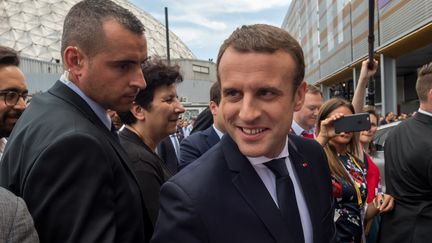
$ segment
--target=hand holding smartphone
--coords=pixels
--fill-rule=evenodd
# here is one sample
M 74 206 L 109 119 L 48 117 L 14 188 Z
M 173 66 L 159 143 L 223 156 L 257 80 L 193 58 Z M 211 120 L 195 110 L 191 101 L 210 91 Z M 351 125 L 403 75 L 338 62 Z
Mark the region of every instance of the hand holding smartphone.
M 357 132 L 367 130 L 369 130 L 371 126 L 369 113 L 358 113 L 351 115 L 347 115 L 335 121 L 334 122 L 335 133 L 348 132 Z

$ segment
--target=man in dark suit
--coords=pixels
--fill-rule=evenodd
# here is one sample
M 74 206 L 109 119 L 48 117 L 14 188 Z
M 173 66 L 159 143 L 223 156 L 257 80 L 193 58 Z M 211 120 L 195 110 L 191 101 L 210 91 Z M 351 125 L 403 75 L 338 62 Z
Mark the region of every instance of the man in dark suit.
M 65 18 L 61 47 L 64 66 L 67 71 L 50 90 L 33 98 L 31 104 L 23 114 L 13 130 L 2 160 L 0 179 L 1 184 L 25 200 L 34 219 L 36 228 L 42 242 L 146 242 L 146 231 L 151 228 L 136 178 L 127 163 L 127 156 L 119 143 L 106 110 L 126 111 L 130 108 L 138 91 L 146 86 L 140 65 L 147 59 L 147 50 L 143 24 L 132 13 L 109 0 L 85 0 L 74 5 Z
M 210 102 L 209 106 L 212 114 L 214 123 L 208 128 L 202 131 L 193 134 L 185 138 L 180 145 L 180 149 L 179 170 L 180 170 L 198 158 L 217 143 L 219 142 L 225 131 L 222 117 L 221 112 L 218 111 L 220 102 L 220 89 L 218 83 L 214 83 L 211 87 L 210 92 Z
M 393 196 L 395 200 L 395 205 L 394 210 L 382 215 L 380 238 L 380 242 L 390 243 L 395 242 L 432 242 L 432 234 L 429 232 L 432 227 L 432 163 L 430 150 L 432 150 L 432 62 L 419 69 L 416 88 L 420 103 L 419 111 L 411 118 L 399 124 L 389 135 L 386 140 L 385 147 L 385 168 L 387 193 Z
M 239 28 L 224 42 L 219 52 L 217 64 L 218 76 L 222 96 L 220 108 L 227 133 L 223 136 L 222 140 L 192 164 L 186 167 L 161 187 L 161 207 L 152 242 L 156 243 L 181 242 L 195 243 L 200 242 L 248 243 L 293 242 L 334 242 L 335 230 L 333 221 L 334 211 L 330 173 L 324 151 L 315 140 L 289 135 L 293 112 L 301 108 L 307 86 L 303 80 L 304 74 L 304 64 L 303 53 L 299 44 L 286 32 L 279 28 L 267 25 L 252 25 Z

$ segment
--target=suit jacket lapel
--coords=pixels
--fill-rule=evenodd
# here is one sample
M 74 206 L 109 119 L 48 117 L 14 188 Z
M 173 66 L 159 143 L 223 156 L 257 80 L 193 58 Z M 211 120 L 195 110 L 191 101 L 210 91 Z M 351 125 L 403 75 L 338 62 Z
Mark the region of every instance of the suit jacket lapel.
M 315 201 L 314 196 L 312 193 L 314 187 L 312 178 L 312 174 L 309 167 L 309 162 L 305 160 L 298 150 L 297 146 L 294 144 L 293 139 L 288 139 L 288 144 L 289 156 L 292 164 L 297 174 L 299 181 L 301 185 L 304 197 L 308 208 L 311 221 L 312 225 L 316 225 L 321 222 L 314 221 L 316 215 L 318 215 L 316 211 L 320 205 L 311 205 Z M 289 135 L 292 136 L 297 136 L 295 135 Z
M 237 146 L 230 136 L 226 134 L 222 137 L 221 144 L 222 148 L 228 167 L 232 172 L 232 181 L 237 190 L 265 225 L 267 229 L 277 242 L 290 242 L 290 240 L 286 230 L 286 224 L 283 220 L 278 208 L 277 207 L 267 189 L 253 167 L 244 155 L 242 155 Z
M 213 127 L 212 126 L 208 128 L 205 132 L 207 145 L 208 145 L 208 149 L 215 145 L 216 144 L 220 141 L 219 137 Z
M 77 94 L 63 83 L 58 80 L 48 92 L 69 104 L 77 109 L 84 116 L 92 123 L 100 129 L 111 144 L 113 148 L 119 156 L 123 164 L 129 171 L 132 176 L 138 185 L 138 182 L 132 170 L 127 162 L 128 158 L 126 153 L 121 146 L 116 140 L 111 133 L 98 117 L 88 104 Z

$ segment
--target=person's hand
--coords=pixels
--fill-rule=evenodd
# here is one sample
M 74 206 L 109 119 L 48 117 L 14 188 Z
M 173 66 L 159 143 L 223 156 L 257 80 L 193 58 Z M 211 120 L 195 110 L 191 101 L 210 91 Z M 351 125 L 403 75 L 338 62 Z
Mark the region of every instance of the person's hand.
M 345 115 L 341 113 L 337 113 L 321 121 L 320 126 L 320 131 L 316 139 L 323 147 L 328 141 L 329 140 L 337 135 L 333 124 L 334 122 L 344 116 Z
M 379 194 L 375 197 L 374 201 L 374 205 L 379 209 L 380 213 L 385 213 L 391 211 L 394 207 L 394 199 L 391 195 L 387 194 Z
M 374 58 L 373 63 L 372 69 L 370 69 L 368 68 L 369 60 L 366 60 L 362 62 L 362 65 L 359 78 L 359 81 L 366 81 L 370 79 L 376 72 L 378 68 L 378 60 L 377 62 Z

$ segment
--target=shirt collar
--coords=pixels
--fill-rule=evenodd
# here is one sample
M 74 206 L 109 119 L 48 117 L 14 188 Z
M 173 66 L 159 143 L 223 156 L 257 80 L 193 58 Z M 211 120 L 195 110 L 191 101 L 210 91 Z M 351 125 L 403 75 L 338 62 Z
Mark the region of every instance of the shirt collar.
M 432 117 L 432 113 L 426 111 L 421 109 L 420 107 L 418 110 L 418 112 Z
M 212 126 L 219 138 L 221 139 L 224 134 L 224 133 L 217 129 L 214 124 Z
M 310 129 L 311 130 L 306 130 L 301 127 L 294 119 L 292 122 L 292 129 L 296 135 L 302 135 L 303 132 L 306 132 L 308 134 L 314 134 L 315 130 L 314 128 Z
M 265 156 L 255 157 L 247 157 L 247 158 L 253 166 L 254 165 L 263 164 L 271 160 L 281 158 L 287 157 L 289 156 L 288 147 L 288 135 L 286 138 L 285 145 L 283 149 L 279 155 L 273 158 L 269 158 Z
M 68 79 L 66 73 L 60 77 L 60 81 L 62 82 L 71 89 L 83 99 L 85 100 L 85 101 L 91 108 L 106 127 L 110 130 L 111 130 L 111 120 L 105 109 L 85 94 L 81 89 Z

